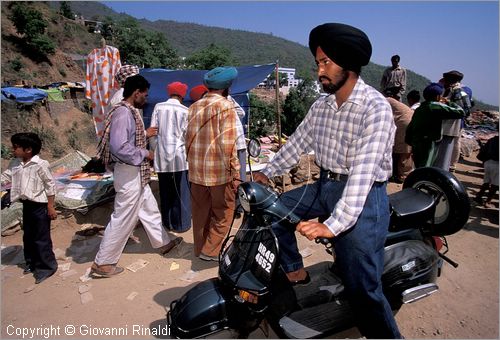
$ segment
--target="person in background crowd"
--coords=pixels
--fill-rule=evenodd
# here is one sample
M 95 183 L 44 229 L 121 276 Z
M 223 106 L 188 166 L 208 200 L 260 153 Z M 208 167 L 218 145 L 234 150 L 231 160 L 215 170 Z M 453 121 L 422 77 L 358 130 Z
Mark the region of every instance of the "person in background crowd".
M 385 69 L 380 83 L 381 91 L 384 95 L 392 97 L 398 100 L 401 100 L 406 90 L 407 79 L 406 76 L 406 69 L 399 65 L 400 59 L 400 55 L 393 55 L 391 58 L 391 62 L 392 66 Z
M 205 85 L 201 84 L 193 87 L 192 87 L 189 94 L 191 99 L 193 103 L 197 101 L 203 97 L 207 92 L 208 94 L 208 89 Z
M 56 191 L 55 186 L 55 181 L 49 169 L 49 163 L 38 156 L 41 149 L 42 143 L 38 135 L 34 133 L 18 133 L 11 136 L 12 150 L 15 158 L 9 165 L 8 169 L 3 172 L 1 176 L 2 185 L 6 183 L 11 183 L 11 202 L 20 201 L 23 206 L 23 248 L 26 265 L 23 274 L 32 273 L 35 279 L 35 283 L 39 284 L 52 275 L 57 271 L 58 265 L 52 247 L 53 246 L 50 231 L 51 220 L 56 219 L 57 215 L 54 205 Z
M 499 136 L 497 135 L 489 139 L 481 148 L 480 152 L 481 156 L 477 155 L 479 159 L 484 162 L 484 172 L 483 183 L 479 191 L 476 195 L 475 200 L 477 203 L 482 204 L 487 208 L 494 208 L 492 201 L 499 188 Z M 488 191 L 485 202 L 482 198 L 486 193 L 486 191 Z M 497 133 L 499 126 L 497 121 Z
M 237 146 L 236 144 L 237 149 L 238 157 L 240 165 L 240 179 L 244 181 L 246 180 L 246 143 L 244 130 L 242 120 L 245 116 L 245 112 L 241 106 L 237 103 L 235 99 L 228 94 L 227 99 L 231 101 L 238 116 L 237 127 Z
M 190 190 L 188 178 L 188 166 L 186 158 L 185 137 L 187 126 L 187 107 L 182 104 L 187 91 L 188 86 L 180 82 L 172 82 L 166 87 L 169 98 L 166 102 L 157 103 L 154 108 L 151 120 L 151 127 L 158 127 L 158 134 L 150 139 L 150 145 L 154 152 L 154 169 L 158 175 L 160 199 L 160 209 L 164 227 L 177 232 L 185 232 L 191 228 L 191 205 Z
M 392 148 L 396 129 L 390 106 L 383 95 L 360 78 L 361 67 L 368 64 L 372 50 L 371 44 L 365 33 L 352 26 L 336 23 L 327 23 L 312 29 L 309 38 L 309 46 L 318 67 L 318 77 L 326 94 L 315 101 L 304 119 L 286 143 L 262 172 L 254 173 L 254 180 L 267 184 L 270 177 L 284 173 L 296 165 L 304 152 L 314 150 L 317 164 L 321 167 L 320 180 L 282 194 L 279 199 L 303 220 L 296 229 L 302 235 L 311 240 L 320 237 L 331 238 L 335 249 L 336 262 L 360 332 L 367 338 L 401 338 L 392 310 L 383 293 L 381 279 L 384 263 L 384 247 L 390 216 L 386 185 L 392 171 Z M 280 262 L 292 284 L 306 284 L 310 282 L 309 274 L 305 271 L 295 235 L 295 228 L 275 223 L 273 227 L 279 242 Z M 308 220 L 324 216 L 329 216 L 323 223 Z
M 420 105 L 420 98 L 421 100 L 420 94 L 418 90 L 412 90 L 407 94 L 407 99 L 408 105 L 414 112 Z
M 463 78 L 463 74 L 455 70 L 443 73 L 442 83 L 443 81 L 444 90 L 441 100 L 445 103 L 453 103 L 459 105 L 463 110 L 465 115 L 460 118 L 446 119 L 443 123 L 443 139 L 440 144 L 437 157 L 434 166 L 441 168 L 447 171 L 454 171 L 460 156 L 460 139 L 463 122 L 462 118 L 469 117 L 471 105 L 470 99 L 466 92 L 462 89 L 460 82 Z
M 94 262 L 91 267 L 91 275 L 99 277 L 110 277 L 123 272 L 123 267 L 116 266 L 126 244 L 126 241 L 140 219 L 153 248 L 159 248 L 160 254 L 164 255 L 168 253 L 183 240 L 179 237 L 171 240 L 162 224 L 161 215 L 155 198 L 149 186 L 151 169 L 150 164 L 154 157 L 153 151 L 146 149 L 147 138 L 157 134 L 157 128 L 149 128 L 145 131 L 139 108 L 143 107 L 146 102 L 150 85 L 148 81 L 140 75 L 134 75 L 126 79 L 123 92 L 124 100 L 114 107 L 106 118 L 104 134 L 98 147 L 98 153 L 103 159 L 105 165 L 113 171 L 115 193 L 114 210 L 107 226 Z
M 458 105 L 454 104 L 447 105 L 440 102 L 443 87 L 437 83 L 432 83 L 423 90 L 424 102 L 416 109 L 406 131 L 405 142 L 412 147 L 413 159 L 416 168 L 428 166 L 432 166 L 435 161 L 439 145 L 438 143 L 443 141 L 442 131 L 443 119 L 454 117 L 459 118 L 463 116 L 464 112 Z
M 237 75 L 237 70 L 233 67 L 218 67 L 204 74 L 204 84 L 208 89 L 208 93 L 202 98 L 191 105 L 188 110 L 188 126 L 186 134 L 186 147 L 189 166 L 189 179 L 191 183 L 191 190 L 194 244 L 194 254 L 202 260 L 211 261 L 217 261 L 219 252 L 224 238 L 228 231 L 234 213 L 236 185 L 235 180 L 239 180 L 239 165 L 236 147 L 238 118 L 232 102 L 227 99 L 229 88 Z
M 396 130 L 394 144 L 392 152 L 393 160 L 393 181 L 397 183 L 403 183 L 407 176 L 414 168 L 413 160 L 411 154 L 412 149 L 405 141 L 406 130 L 413 116 L 413 110 L 405 104 L 392 97 L 386 97 L 391 107 L 396 127 Z

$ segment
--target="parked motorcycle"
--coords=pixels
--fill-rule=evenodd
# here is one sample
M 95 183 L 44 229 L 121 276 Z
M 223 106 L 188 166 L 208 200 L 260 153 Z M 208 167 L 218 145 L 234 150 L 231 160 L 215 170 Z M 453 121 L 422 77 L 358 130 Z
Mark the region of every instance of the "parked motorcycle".
M 332 244 L 327 238 L 315 240 L 324 244 L 328 253 L 333 255 L 332 260 L 319 263 L 306 268 L 311 278 L 310 284 L 293 286 L 280 266 L 278 241 L 271 227 L 274 223 L 288 224 L 295 227 L 301 220 L 280 202 L 279 195 L 270 188 L 254 182 L 246 182 L 239 185 L 238 194 L 244 213 L 241 225 L 235 235 L 229 233 L 219 255 L 219 277 L 200 282 L 181 297 L 171 303 L 167 318 L 171 336 L 183 338 L 211 337 L 215 338 L 236 337 L 246 337 L 257 328 L 266 329 L 269 325 L 277 336 L 291 338 L 323 338 L 348 329 L 355 325 L 355 318 L 344 293 L 344 287 L 337 273 Z M 395 314 L 403 304 L 413 303 L 438 291 L 437 279 L 442 271 L 443 260 L 455 267 L 459 265 L 445 255 L 449 248 L 445 236 L 458 232 L 468 220 L 470 207 L 468 196 L 464 187 L 452 174 L 437 168 L 428 167 L 414 170 L 405 180 L 402 191 L 389 195 L 391 207 L 391 222 L 385 248 L 385 265 L 382 277 L 383 290 Z M 254 155 L 259 148 L 254 146 L 252 151 Z

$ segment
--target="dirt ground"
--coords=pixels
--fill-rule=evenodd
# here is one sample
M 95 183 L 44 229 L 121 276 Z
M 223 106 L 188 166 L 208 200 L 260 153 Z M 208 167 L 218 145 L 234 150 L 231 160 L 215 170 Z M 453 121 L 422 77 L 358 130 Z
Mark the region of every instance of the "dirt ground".
M 178 298 L 199 281 L 218 275 L 215 262 L 205 262 L 192 256 L 192 235 L 190 231 L 183 233 L 184 243 L 167 258 L 163 258 L 152 249 L 142 228 L 136 229 L 135 234 L 141 242 L 127 244 L 119 264 L 137 271 L 127 269 L 117 277 L 85 281 L 85 272 L 90 267 L 100 242 L 100 235 L 82 236 L 75 234 L 83 228 L 105 226 L 112 210 L 112 202 L 91 210 L 86 214 L 61 214 L 53 224 L 52 236 L 60 267 L 56 274 L 39 285 L 35 285 L 32 275 L 23 275 L 19 265 L 23 262 L 22 249 L 22 231 L 2 239 L 1 294 L 1 338 L 24 338 L 36 338 L 153 338 L 148 329 L 164 329 L 166 311 L 171 301 Z M 495 209 L 486 209 L 480 206 L 472 207 L 469 222 L 460 232 L 448 237 L 450 249 L 447 255 L 460 264 L 456 269 L 445 263 L 442 275 L 438 280 L 439 291 L 423 300 L 402 307 L 396 318 L 403 335 L 407 338 L 445 338 L 482 339 L 499 337 L 499 256 L 498 252 L 499 220 L 498 200 L 494 200 Z M 464 183 L 471 198 L 482 183 L 482 166 L 473 156 L 461 161 L 456 176 Z M 304 259 L 306 266 L 329 258 L 322 247 L 299 236 L 299 247 L 313 254 Z M 399 190 L 401 186 L 391 183 L 389 187 L 390 193 Z M 114 329 L 120 335 L 108 336 L 102 333 Z M 354 332 L 343 337 L 355 337 L 360 336 Z

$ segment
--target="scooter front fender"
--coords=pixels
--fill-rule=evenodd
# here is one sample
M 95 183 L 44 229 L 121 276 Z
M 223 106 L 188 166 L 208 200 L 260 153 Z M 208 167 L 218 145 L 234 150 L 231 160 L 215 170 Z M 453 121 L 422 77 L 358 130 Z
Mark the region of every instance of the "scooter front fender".
M 179 299 L 172 302 L 167 316 L 167 320 L 169 327 L 171 336 L 179 338 L 195 338 L 209 335 L 230 327 L 229 312 L 229 308 L 227 299 L 223 293 L 223 286 L 218 278 L 213 278 L 208 280 L 201 282 L 187 292 Z

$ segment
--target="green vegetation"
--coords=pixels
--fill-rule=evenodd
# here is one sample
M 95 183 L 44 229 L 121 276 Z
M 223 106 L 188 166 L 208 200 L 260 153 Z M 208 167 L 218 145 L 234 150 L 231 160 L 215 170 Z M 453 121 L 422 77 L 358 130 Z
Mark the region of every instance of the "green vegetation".
M 23 41 L 27 50 L 32 52 L 32 56 L 37 57 L 41 57 L 37 54 L 41 54 L 42 57 L 55 52 L 55 44 L 45 33 L 48 23 L 43 17 L 42 13 L 34 9 L 29 7 L 29 2 L 14 2 L 10 19 L 13 23 L 18 33 L 23 35 L 24 37 Z
M 9 159 L 13 157 L 12 151 L 10 147 L 5 144 L 2 143 L 1 146 L 1 158 L 5 159 Z
M 314 83 L 310 80 L 305 80 L 300 85 L 295 88 L 292 88 L 285 100 L 281 117 L 282 132 L 287 135 L 291 135 L 306 115 L 313 102 L 317 99 L 318 96 L 314 88 Z
M 107 23 L 112 26 L 112 43 L 119 49 L 122 62 L 122 64 L 132 64 L 147 68 L 176 68 L 179 63 L 179 59 L 174 49 L 172 49 L 162 33 L 147 31 L 141 28 L 135 19 L 126 18 L 114 24 Z
M 11 67 L 13 71 L 19 72 L 23 67 L 25 65 L 19 60 L 21 59 L 17 58 L 9 62 L 10 66 Z
M 74 14 L 71 9 L 71 7 L 68 1 L 61 1 L 60 4 L 60 14 L 69 19 L 74 19 Z
M 185 67 L 188 69 L 209 70 L 216 67 L 229 65 L 234 64 L 231 57 L 231 51 L 224 47 L 222 47 L 212 43 L 206 48 L 201 50 L 194 53 L 189 57 L 185 61 Z
M 250 126 L 248 127 L 249 133 L 249 138 L 257 138 L 257 137 L 270 135 L 276 133 L 276 126 L 275 122 L 276 118 L 275 112 L 275 106 L 272 104 L 268 104 L 263 101 L 256 96 L 250 93 Z

